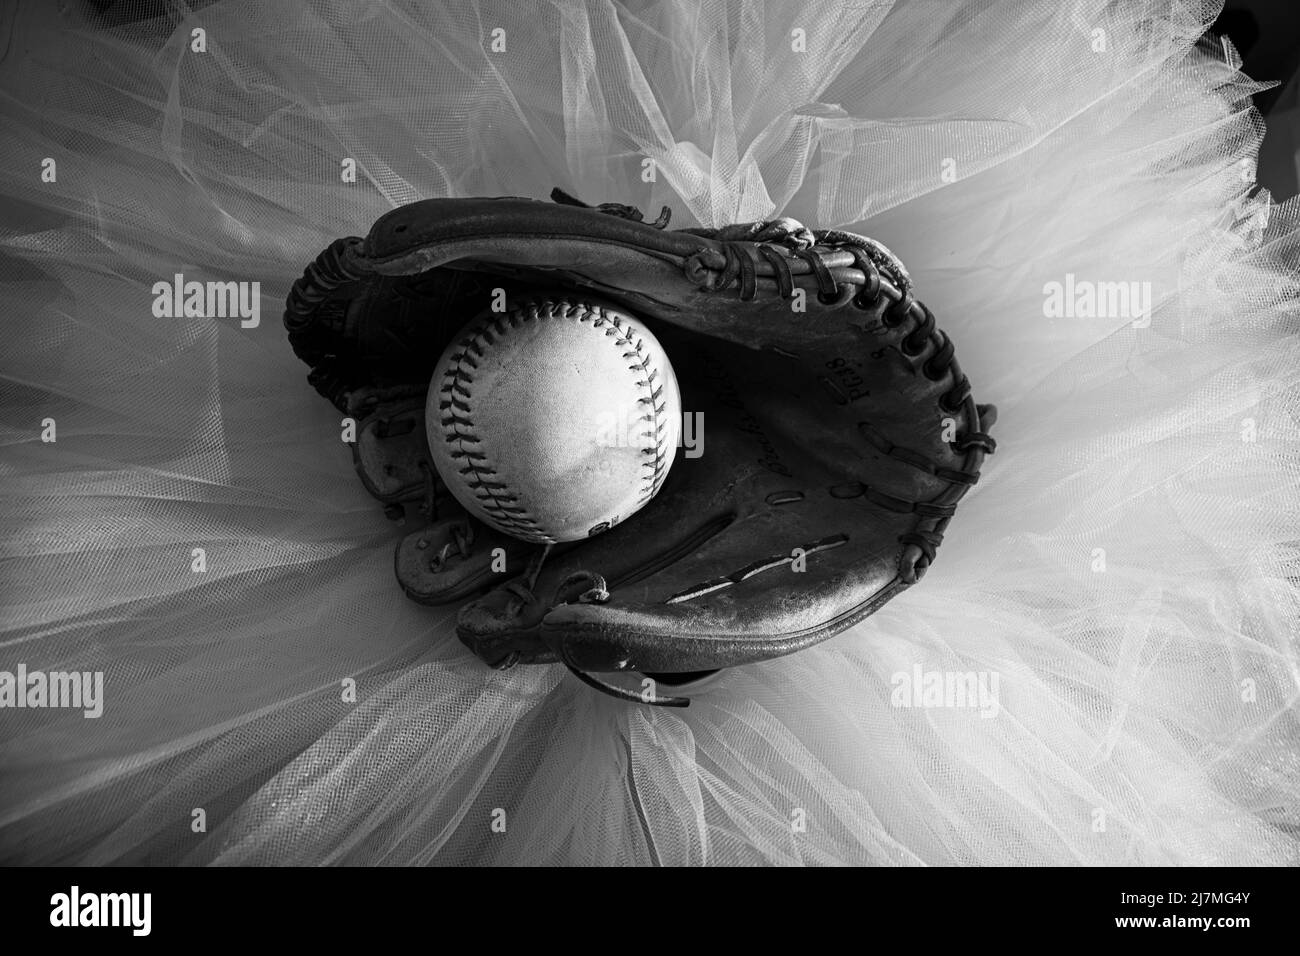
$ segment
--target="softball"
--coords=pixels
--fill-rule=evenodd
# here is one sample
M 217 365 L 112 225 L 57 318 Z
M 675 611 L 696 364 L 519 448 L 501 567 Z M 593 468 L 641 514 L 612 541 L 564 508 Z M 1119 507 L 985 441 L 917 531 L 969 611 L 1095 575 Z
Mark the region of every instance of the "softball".
M 610 303 L 559 294 L 531 299 L 507 312 L 485 312 L 471 322 L 439 359 L 429 390 L 426 419 L 429 444 L 438 472 L 456 499 L 472 514 L 499 531 L 533 543 L 575 541 L 606 531 L 646 505 L 662 486 L 673 462 L 681 426 L 680 396 L 675 375 L 663 347 L 643 323 Z

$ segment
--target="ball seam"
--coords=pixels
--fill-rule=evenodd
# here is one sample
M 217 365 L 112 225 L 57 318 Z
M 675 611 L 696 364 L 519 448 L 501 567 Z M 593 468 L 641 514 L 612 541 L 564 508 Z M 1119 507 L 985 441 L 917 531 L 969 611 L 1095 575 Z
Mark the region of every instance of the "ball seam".
M 506 334 L 501 319 L 510 318 L 512 328 L 517 326 L 516 312 L 480 320 L 477 329 L 459 342 L 460 351 L 453 356 L 444 375 L 440 405 L 445 440 L 454 448 L 449 457 L 462 460 L 466 466 L 458 469 L 465 486 L 474 496 L 485 513 L 502 531 L 532 540 L 545 542 L 551 540 L 528 510 L 520 505 L 518 496 L 507 492 L 505 482 L 491 480 L 498 474 L 490 465 L 487 453 L 466 447 L 466 442 L 480 446 L 485 443 L 475 430 L 469 403 L 472 397 L 473 374 L 465 367 L 477 369 L 477 358 L 483 358 L 485 345 L 493 344 L 492 330 L 499 336 Z

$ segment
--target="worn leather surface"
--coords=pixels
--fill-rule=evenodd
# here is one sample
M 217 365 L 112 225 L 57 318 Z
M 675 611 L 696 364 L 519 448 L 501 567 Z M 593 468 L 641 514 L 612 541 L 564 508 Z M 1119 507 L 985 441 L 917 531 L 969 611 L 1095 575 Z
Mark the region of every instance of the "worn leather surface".
M 470 547 L 445 548 L 435 567 L 410 558 L 417 539 L 447 541 L 452 529 L 474 528 L 472 518 L 446 511 L 399 547 L 399 575 L 408 594 L 426 603 L 465 599 L 468 580 L 486 589 L 461 607 L 458 630 L 463 641 L 492 666 L 561 660 L 581 672 L 680 672 L 705 670 L 784 655 L 839 633 L 918 581 L 993 443 L 986 434 L 995 412 L 967 395 L 945 334 L 925 324 L 926 312 L 907 295 L 905 272 L 872 267 L 859 249 L 828 234 L 809 252 L 809 240 L 733 241 L 656 227 L 587 208 L 508 198 L 427 200 L 393 210 L 344 252 L 346 271 L 363 284 L 437 278 L 461 290 L 471 273 L 480 291 L 502 284 L 517 296 L 541 291 L 607 300 L 637 316 L 659 337 L 676 371 L 684 412 L 703 414 L 703 455 L 679 455 L 659 494 L 639 513 L 596 538 L 508 559 L 505 571 L 488 571 L 494 554 L 480 533 Z M 428 323 L 452 325 L 454 318 L 430 308 Z M 456 308 L 488 304 L 468 294 Z M 384 321 L 371 302 L 367 322 Z

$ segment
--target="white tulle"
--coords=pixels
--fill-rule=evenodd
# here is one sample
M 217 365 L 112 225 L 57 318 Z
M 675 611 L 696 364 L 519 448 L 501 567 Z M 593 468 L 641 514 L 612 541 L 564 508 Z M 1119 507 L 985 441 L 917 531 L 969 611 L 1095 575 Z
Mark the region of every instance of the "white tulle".
M 0 266 L 5 317 L 0 333 L 0 668 L 104 671 L 104 716 L 50 709 L 0 709 L 0 859 L 31 863 L 471 863 L 1272 864 L 1300 862 L 1300 493 L 1300 205 L 1250 193 L 1262 125 L 1230 47 L 1200 38 L 1218 5 L 1189 0 L 953 3 L 571 2 L 405 4 L 338 2 L 214 3 L 162 19 L 97 23 L 36 2 L 15 8 L 0 72 Z M 587 200 L 672 208 L 675 227 L 788 216 L 876 236 L 903 258 L 983 401 L 999 405 L 998 451 L 961 507 L 927 579 L 859 626 L 815 649 L 722 675 L 683 712 L 632 706 L 596 694 L 556 667 L 490 672 L 455 640 L 453 614 L 406 601 L 391 572 L 396 527 L 355 479 L 336 413 L 310 389 L 278 323 L 287 288 L 321 247 L 406 201 L 435 196 L 545 195 L 556 185 Z M 261 323 L 153 316 L 151 286 L 174 276 L 261 283 Z M 1151 283 L 1150 316 L 1048 318 L 1045 287 L 1075 281 Z M 896 675 L 915 671 L 998 674 L 997 710 L 899 706 Z

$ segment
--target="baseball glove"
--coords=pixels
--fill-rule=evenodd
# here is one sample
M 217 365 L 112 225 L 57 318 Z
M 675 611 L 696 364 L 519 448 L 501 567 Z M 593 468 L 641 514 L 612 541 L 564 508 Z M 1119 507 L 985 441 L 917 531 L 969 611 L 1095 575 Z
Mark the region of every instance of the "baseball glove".
M 667 230 L 668 209 L 652 224 L 628 205 L 587 206 L 556 190 L 553 204 L 521 198 L 430 199 L 397 208 L 376 221 L 367 238 L 340 238 L 311 264 L 289 294 L 284 321 L 295 353 L 311 367 L 309 381 L 356 425 L 353 459 L 362 482 L 395 519 L 420 522 L 397 545 L 394 569 L 405 594 L 422 604 L 460 603 L 459 638 L 491 667 L 559 661 L 590 685 L 630 700 L 683 706 L 685 698 L 657 693 L 657 684 L 679 685 L 710 671 L 793 653 L 853 626 L 922 578 L 961 499 L 996 446 L 989 434 L 996 410 L 975 402 L 950 340 L 912 291 L 910 276 L 887 248 L 863 236 L 835 230 L 813 231 L 788 218 L 712 229 Z M 530 544 L 476 521 L 448 494 L 429 457 L 424 418 L 431 373 L 443 349 L 494 301 L 505 304 L 502 322 L 521 309 L 623 311 L 645 323 L 662 342 L 676 370 L 685 417 L 703 425 L 694 450 L 680 450 L 657 495 L 640 511 L 604 533 L 571 544 Z M 618 672 L 649 675 L 636 690 L 592 675 Z

